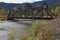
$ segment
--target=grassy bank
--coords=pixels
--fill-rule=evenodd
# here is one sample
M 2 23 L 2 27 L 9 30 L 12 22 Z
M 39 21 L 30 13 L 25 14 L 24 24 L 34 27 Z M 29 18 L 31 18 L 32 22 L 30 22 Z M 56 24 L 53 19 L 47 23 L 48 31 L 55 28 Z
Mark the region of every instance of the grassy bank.
M 48 26 L 49 22 L 44 20 L 39 20 L 41 21 L 37 20 L 39 21 L 35 21 L 32 25 L 28 32 L 21 37 L 20 40 L 51 40 L 53 36 L 56 32 L 56 29 L 50 30 L 50 27 Z

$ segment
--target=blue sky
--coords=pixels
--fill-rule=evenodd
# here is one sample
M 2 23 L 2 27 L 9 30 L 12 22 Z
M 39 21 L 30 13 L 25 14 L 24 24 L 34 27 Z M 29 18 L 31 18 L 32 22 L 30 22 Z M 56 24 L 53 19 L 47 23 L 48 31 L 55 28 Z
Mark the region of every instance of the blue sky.
M 0 2 L 12 3 L 20 3 L 29 2 L 30 3 L 38 1 L 43 1 L 41 0 L 0 0 Z

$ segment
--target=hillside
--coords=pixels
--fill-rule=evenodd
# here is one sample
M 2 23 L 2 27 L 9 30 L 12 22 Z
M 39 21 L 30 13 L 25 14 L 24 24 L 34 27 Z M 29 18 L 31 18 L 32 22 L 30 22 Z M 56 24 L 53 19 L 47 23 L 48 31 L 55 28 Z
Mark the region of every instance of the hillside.
M 40 5 L 45 2 L 49 4 L 47 5 L 51 8 L 53 8 L 57 6 L 60 6 L 60 0 L 55 1 L 57 0 L 46 0 L 44 1 L 40 1 L 32 3 L 29 4 L 34 5 Z M 20 6 L 26 4 L 24 3 L 20 3 L 22 4 L 18 3 L 17 4 L 13 3 L 8 3 L 0 2 L 0 8 L 10 9 L 16 6 Z

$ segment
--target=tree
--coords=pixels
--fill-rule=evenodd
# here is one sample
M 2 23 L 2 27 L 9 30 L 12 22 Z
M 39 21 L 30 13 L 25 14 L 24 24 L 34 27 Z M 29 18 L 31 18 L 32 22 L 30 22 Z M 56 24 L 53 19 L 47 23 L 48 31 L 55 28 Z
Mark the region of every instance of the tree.
M 51 10 L 51 12 L 58 16 L 60 16 L 60 7 L 56 7 L 54 11 L 54 9 Z
M 0 9 L 0 20 L 4 20 L 6 15 L 6 10 L 4 9 Z

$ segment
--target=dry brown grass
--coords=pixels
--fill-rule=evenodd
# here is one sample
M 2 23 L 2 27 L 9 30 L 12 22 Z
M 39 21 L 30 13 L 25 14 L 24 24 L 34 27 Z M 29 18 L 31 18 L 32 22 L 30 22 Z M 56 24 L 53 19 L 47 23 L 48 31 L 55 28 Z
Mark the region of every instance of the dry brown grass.
M 13 27 L 12 29 L 8 34 L 8 40 L 15 40 L 16 35 L 16 31 Z
M 28 30 L 30 31 L 28 32 L 21 37 L 20 40 L 51 40 L 55 33 L 56 33 L 56 29 L 50 30 L 50 27 L 47 25 L 50 24 L 46 21 L 42 20 L 43 21 L 35 21 L 33 25 L 32 23 L 32 27 Z

